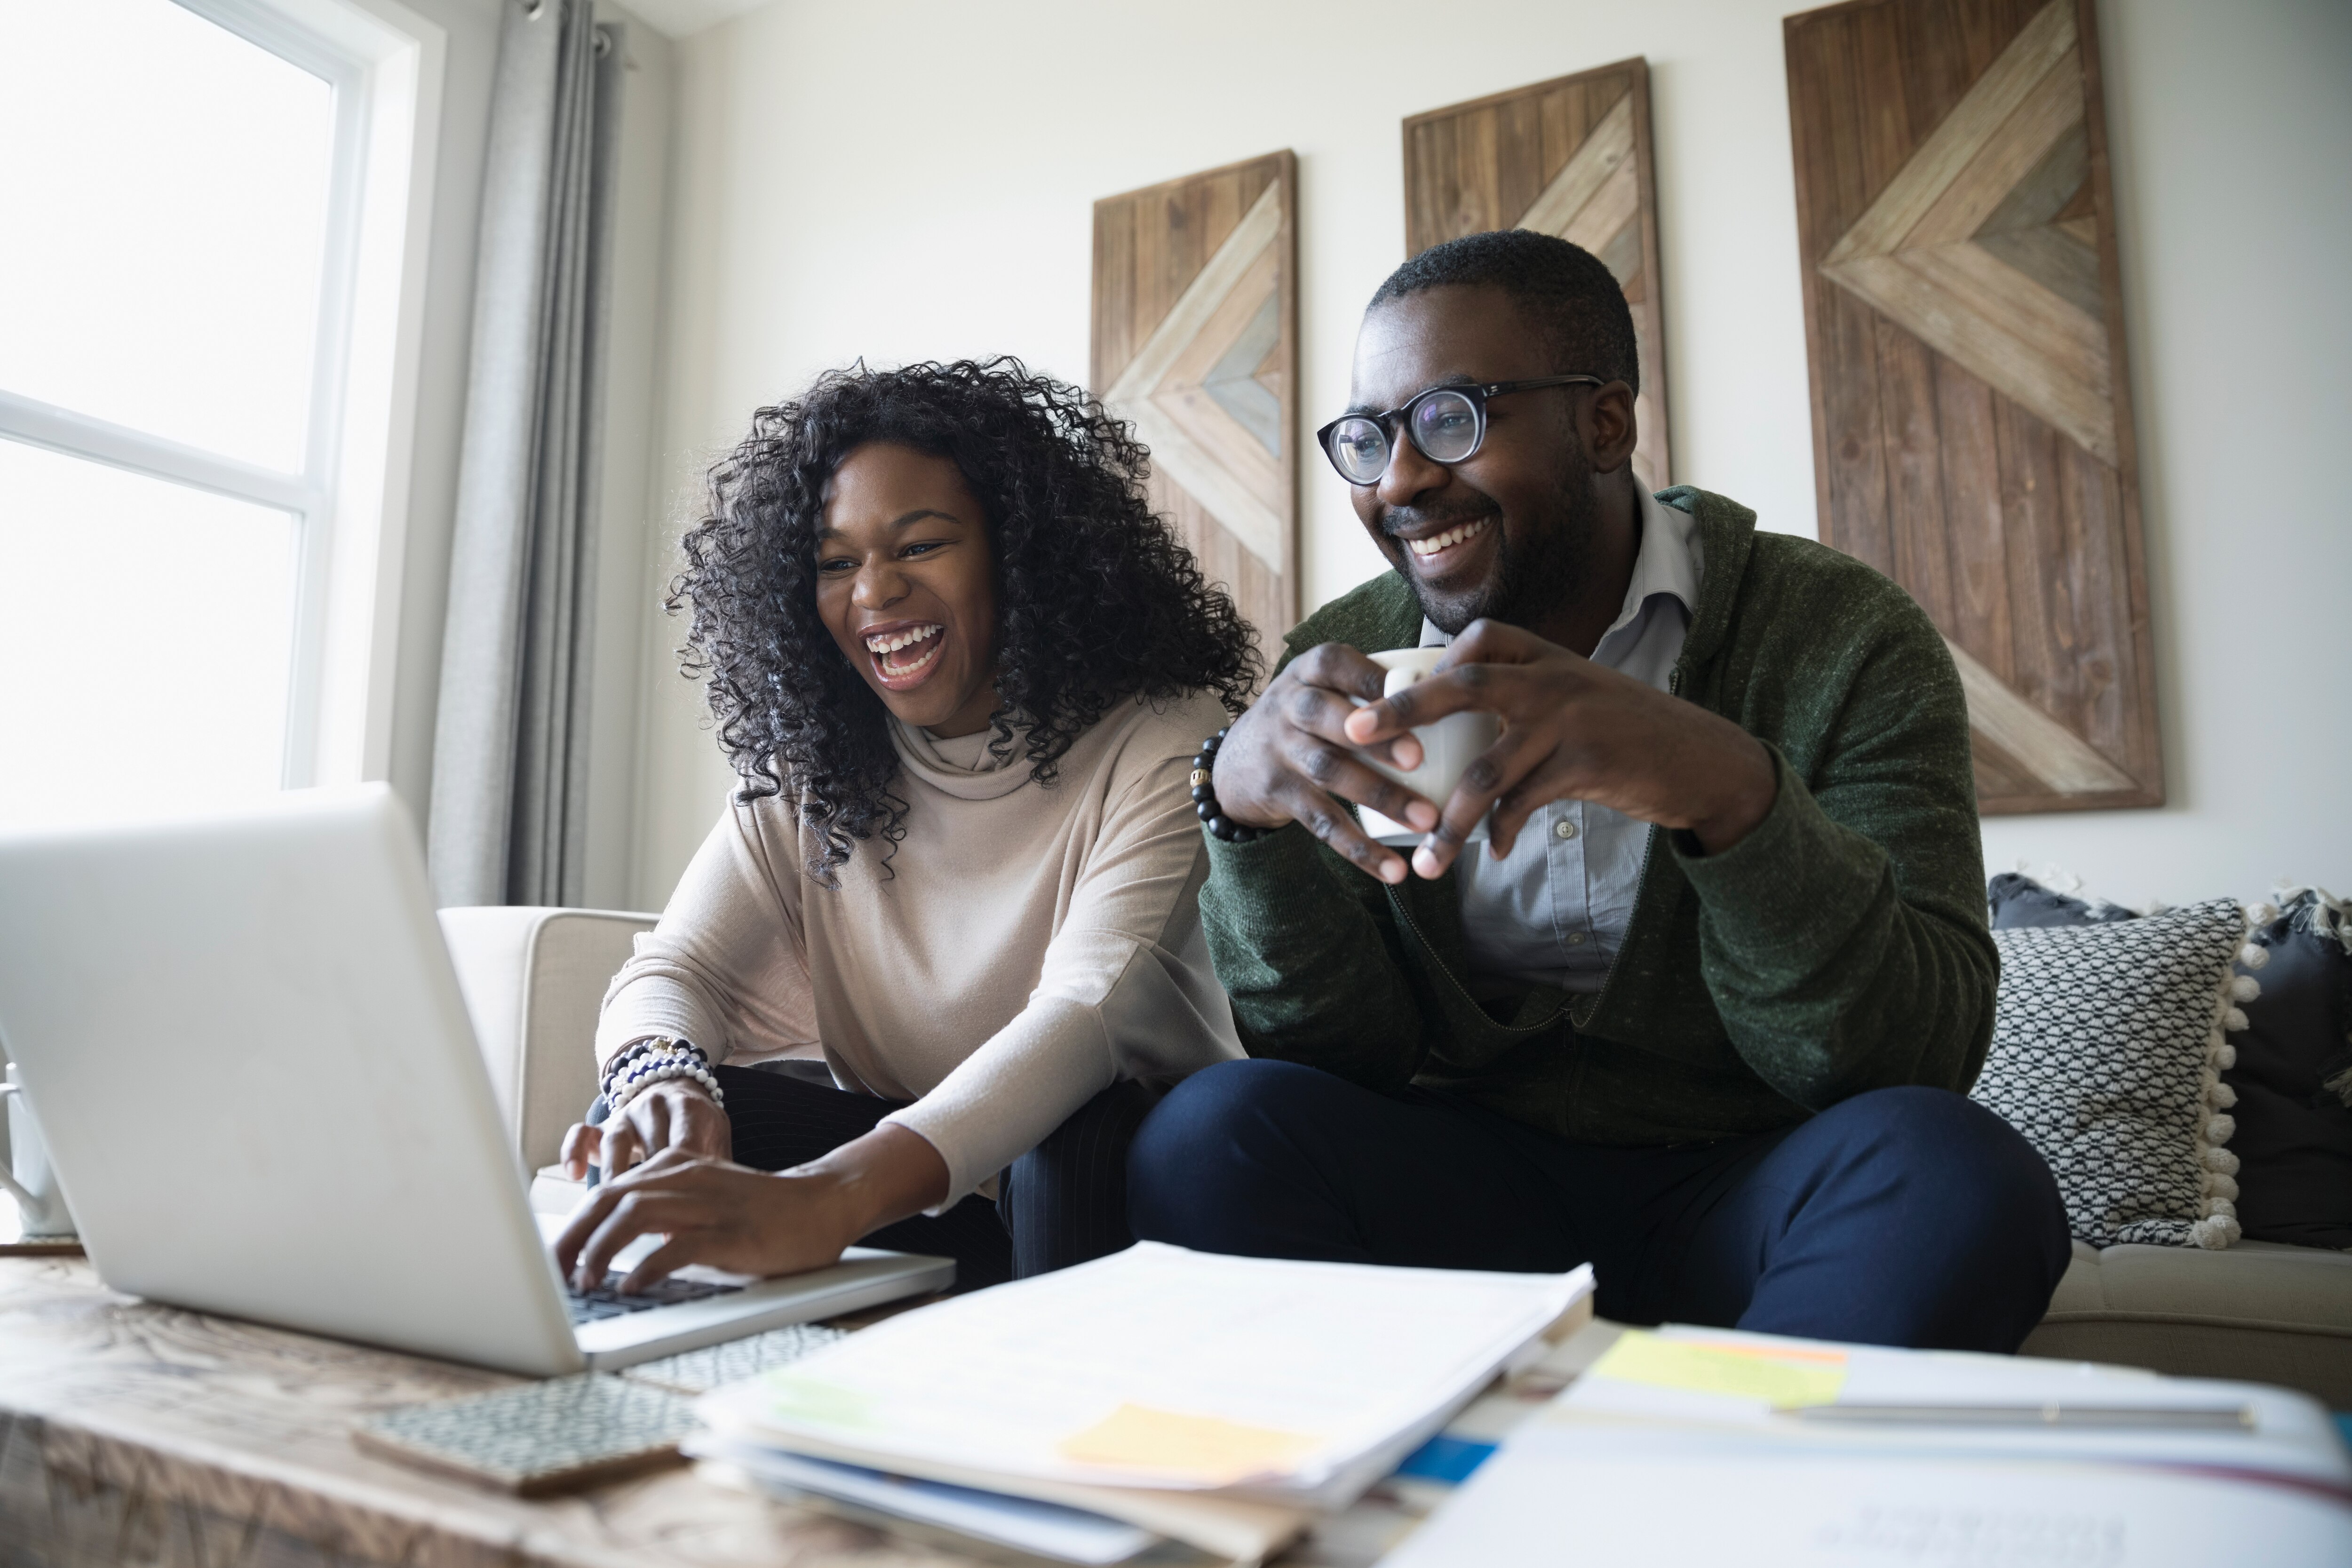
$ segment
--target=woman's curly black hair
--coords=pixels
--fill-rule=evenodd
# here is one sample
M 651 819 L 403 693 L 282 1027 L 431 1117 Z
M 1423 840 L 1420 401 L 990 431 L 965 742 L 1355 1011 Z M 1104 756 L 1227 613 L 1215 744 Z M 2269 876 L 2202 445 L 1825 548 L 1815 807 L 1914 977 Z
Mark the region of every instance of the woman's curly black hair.
M 860 839 L 901 840 L 907 804 L 891 790 L 898 767 L 883 703 L 843 654 L 816 613 L 816 546 L 826 481 L 856 447 L 886 440 L 953 461 L 985 512 L 996 574 L 998 658 L 992 752 L 1008 759 L 1017 740 L 1038 784 L 1050 786 L 1071 743 L 1120 701 L 1213 691 L 1236 714 L 1245 704 L 1262 668 L 1252 631 L 1223 588 L 1206 583 L 1192 554 L 1146 500 L 1147 448 L 1083 391 L 1003 358 L 826 372 L 799 398 L 755 412 L 750 436 L 709 471 L 709 512 L 682 539 L 687 568 L 672 585 L 667 607 L 693 609 L 683 668 L 705 678 L 720 742 L 750 797 L 778 795 L 790 782 L 810 836 L 807 873 L 829 887 Z

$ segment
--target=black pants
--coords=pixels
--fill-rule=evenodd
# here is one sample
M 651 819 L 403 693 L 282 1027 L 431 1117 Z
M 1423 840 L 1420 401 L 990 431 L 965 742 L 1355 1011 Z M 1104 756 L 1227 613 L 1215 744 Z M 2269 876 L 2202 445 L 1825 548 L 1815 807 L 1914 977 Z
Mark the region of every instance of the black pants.
M 2049 1169 L 2024 1139 L 1990 1111 L 1958 1094 L 1915 1086 L 1862 1092 L 1785 1130 L 1699 1146 L 1619 1149 L 1570 1143 L 1443 1093 L 1416 1088 L 1388 1097 L 1295 1063 L 1254 1059 L 1217 1064 L 1187 1079 L 1150 1118 L 1130 1153 L 1135 1234 L 1197 1249 L 1259 1256 L 1509 1271 L 1552 1271 L 1593 1263 L 1601 1315 L 1639 1324 L 1669 1321 L 1899 1346 L 2012 1352 L 2043 1314 L 2071 1255 L 2065 1214 Z
M 1134 1241 L 1127 1221 L 1126 1158 L 1135 1132 L 1160 1096 L 1147 1085 L 1124 1079 L 1093 1098 L 1002 1175 L 996 1202 L 973 1194 L 937 1217 L 919 1215 L 881 1228 L 862 1240 L 870 1246 L 954 1258 L 960 1289 L 974 1289 L 1053 1270 L 1122 1250 Z M 725 1066 L 716 1068 L 732 1129 L 734 1160 L 755 1169 L 776 1171 L 802 1164 L 873 1130 L 903 1103 L 852 1092 L 777 1072 Z

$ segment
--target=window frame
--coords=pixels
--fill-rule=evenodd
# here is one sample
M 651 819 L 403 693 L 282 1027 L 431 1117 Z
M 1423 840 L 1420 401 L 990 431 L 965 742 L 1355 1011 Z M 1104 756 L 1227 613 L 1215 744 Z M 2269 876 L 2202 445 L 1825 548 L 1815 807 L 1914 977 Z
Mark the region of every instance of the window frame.
M 294 518 L 294 619 L 287 666 L 280 787 L 385 778 L 389 771 L 401 571 L 405 542 L 435 160 L 446 38 L 442 28 L 394 0 L 173 0 L 176 5 L 329 82 L 333 102 L 329 195 L 302 470 L 282 472 L 0 389 L 0 437 L 288 512 Z

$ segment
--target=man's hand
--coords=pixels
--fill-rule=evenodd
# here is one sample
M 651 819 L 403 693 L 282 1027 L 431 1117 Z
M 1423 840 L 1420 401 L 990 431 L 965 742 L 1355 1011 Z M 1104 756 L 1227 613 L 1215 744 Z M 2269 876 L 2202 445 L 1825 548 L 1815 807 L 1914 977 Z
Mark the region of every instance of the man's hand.
M 575 1123 L 566 1134 L 560 1155 L 567 1175 L 574 1181 L 585 1180 L 590 1163 L 599 1165 L 609 1179 L 667 1150 L 724 1161 L 731 1152 L 731 1128 L 726 1114 L 697 1079 L 676 1079 L 658 1081 L 631 1100 L 617 1119 L 600 1127 Z
M 1491 805 L 1491 853 L 1502 858 L 1536 808 L 1557 799 L 1585 799 L 1670 828 L 1691 830 L 1707 853 L 1720 853 L 1737 843 L 1771 809 L 1776 787 L 1769 755 L 1760 742 L 1729 721 L 1508 625 L 1480 619 L 1454 640 L 1440 670 L 1394 695 L 1344 715 L 1343 741 L 1365 747 L 1393 742 L 1411 729 L 1465 710 L 1494 712 L 1504 720 L 1501 738 L 1469 767 L 1444 807 L 1431 842 L 1415 851 L 1412 868 L 1426 879 L 1442 875 Z M 1225 799 L 1221 752 L 1217 789 Z
M 1387 672 L 1356 648 L 1337 643 L 1318 645 L 1293 660 L 1232 728 L 1215 758 L 1213 789 L 1227 819 L 1247 826 L 1271 828 L 1297 821 L 1331 848 L 1386 883 L 1402 883 L 1407 872 L 1403 858 L 1365 835 L 1341 803 L 1353 801 L 1424 833 L 1438 823 L 1437 806 L 1377 773 L 1354 753 L 1359 745 L 1344 726 L 1356 707 L 1349 699 L 1378 700 Z M 1364 747 L 1402 769 L 1419 763 L 1419 743 L 1406 737 L 1402 758 L 1385 743 Z
M 886 1124 L 809 1163 L 773 1174 L 671 1147 L 597 1187 L 573 1215 L 553 1246 L 558 1268 L 584 1289 L 604 1280 L 614 1255 L 641 1234 L 660 1233 L 667 1238 L 632 1269 L 619 1286 L 624 1292 L 639 1291 L 683 1265 L 694 1262 L 743 1274 L 773 1276 L 828 1266 L 859 1237 L 944 1199 L 950 1175 L 944 1160 L 923 1136 L 897 1124 Z

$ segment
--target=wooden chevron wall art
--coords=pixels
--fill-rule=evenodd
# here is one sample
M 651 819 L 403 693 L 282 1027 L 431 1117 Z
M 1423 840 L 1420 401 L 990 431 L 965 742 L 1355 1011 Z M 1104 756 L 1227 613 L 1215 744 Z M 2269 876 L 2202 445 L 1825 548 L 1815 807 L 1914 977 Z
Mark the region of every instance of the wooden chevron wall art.
M 1131 422 L 1152 455 L 1154 505 L 1172 518 L 1210 579 L 1226 584 L 1271 655 L 1297 617 L 1297 159 L 1285 151 L 1099 201 L 1095 205 L 1091 384 L 1114 414 Z
M 1822 539 L 1894 576 L 1926 609 L 1951 647 L 1969 702 L 1979 808 L 1990 814 L 2161 805 L 2164 797 L 2134 441 L 2093 0 L 1857 0 L 1784 20 Z
M 1408 256 L 1464 234 L 1522 227 L 1559 236 L 1595 254 L 1610 267 L 1631 305 L 1639 350 L 1636 473 L 1654 490 L 1670 483 L 1666 389 L 1646 61 L 1640 57 L 1412 117 L 1402 122 Z

